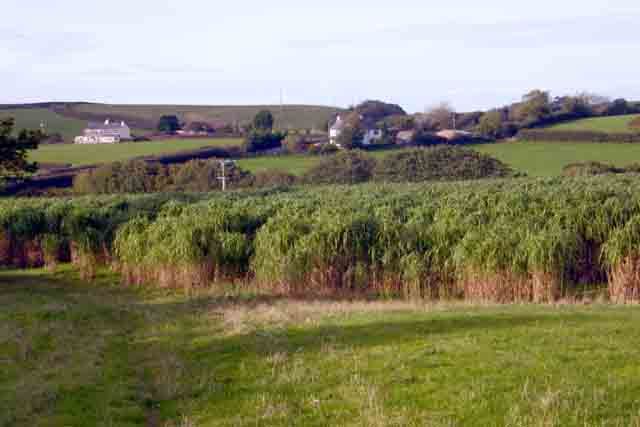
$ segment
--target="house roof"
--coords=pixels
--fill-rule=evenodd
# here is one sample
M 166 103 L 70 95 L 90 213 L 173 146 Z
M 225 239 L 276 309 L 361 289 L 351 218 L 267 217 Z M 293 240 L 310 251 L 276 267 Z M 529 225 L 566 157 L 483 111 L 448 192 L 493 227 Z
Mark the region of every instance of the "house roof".
M 111 130 L 120 129 L 126 126 L 126 122 L 122 121 L 111 122 L 110 120 L 106 120 L 102 123 L 90 122 L 88 125 L 87 129 L 92 130 Z
M 412 139 L 414 135 L 414 131 L 412 130 L 404 130 L 406 131 L 402 131 L 398 132 L 397 137 L 397 139 L 408 141 Z
M 453 140 L 459 138 L 472 136 L 472 133 L 464 131 L 449 129 L 446 130 L 438 131 L 436 135 L 442 138 L 444 138 L 448 140 Z

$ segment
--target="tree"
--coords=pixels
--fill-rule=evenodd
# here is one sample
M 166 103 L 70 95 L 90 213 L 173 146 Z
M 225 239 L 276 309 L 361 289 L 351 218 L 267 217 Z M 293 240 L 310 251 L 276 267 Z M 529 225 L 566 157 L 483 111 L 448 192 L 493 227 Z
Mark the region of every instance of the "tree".
M 0 121 L 0 179 L 3 180 L 11 178 L 22 178 L 25 174 L 34 173 L 37 169 L 37 163 L 28 161 L 28 151 L 37 149 L 43 135 L 40 131 L 30 131 L 24 130 L 20 131 L 17 137 L 13 136 L 14 120 L 11 118 Z
M 537 89 L 531 91 L 523 96 L 522 103 L 518 105 L 515 111 L 516 118 L 518 121 L 534 123 L 539 121 L 550 114 L 550 97 L 549 92 L 538 90 Z
M 284 141 L 283 145 L 286 151 L 293 154 L 298 153 L 302 153 L 306 151 L 306 143 L 305 139 L 302 135 L 292 134 L 288 134 Z
M 485 136 L 493 138 L 500 136 L 503 124 L 502 112 L 495 110 L 485 113 L 481 118 L 477 129 L 479 133 Z
M 274 122 L 274 118 L 272 114 L 269 110 L 263 110 L 258 112 L 254 118 L 253 122 L 253 126 L 255 130 L 269 131 L 273 129 Z
M 354 111 L 360 115 L 374 122 L 377 122 L 389 116 L 407 116 L 406 112 L 398 105 L 375 100 L 368 100 L 354 107 Z
M 342 130 L 337 139 L 337 143 L 340 147 L 344 149 L 349 150 L 356 148 L 361 145 L 364 135 L 362 131 L 358 126 L 348 125 Z
M 160 119 L 157 127 L 160 132 L 172 134 L 181 128 L 179 120 L 176 115 L 163 115 Z
M 429 127 L 440 129 L 450 129 L 455 127 L 454 124 L 455 111 L 453 107 L 447 102 L 442 102 L 437 105 L 429 109 L 426 113 L 426 117 L 429 123 Z
M 609 106 L 607 110 L 607 115 L 623 115 L 629 113 L 629 106 L 628 102 L 624 99 L 615 99 Z

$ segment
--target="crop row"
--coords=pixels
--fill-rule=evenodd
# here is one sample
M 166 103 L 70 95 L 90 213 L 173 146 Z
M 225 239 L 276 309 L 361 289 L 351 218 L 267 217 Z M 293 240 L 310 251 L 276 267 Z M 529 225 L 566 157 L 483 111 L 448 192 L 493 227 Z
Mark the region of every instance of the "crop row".
M 232 282 L 241 287 L 245 282 L 281 293 L 300 295 L 380 295 L 435 299 L 450 298 L 500 302 L 550 302 L 574 295 L 586 285 L 607 284 L 612 301 L 640 301 L 640 177 L 633 175 L 586 178 L 526 179 L 424 185 L 366 185 L 350 187 L 327 187 L 256 193 L 245 192 L 202 196 L 170 195 L 38 200 L 10 200 L 0 203 L 0 264 L 22 267 L 45 265 L 54 268 L 57 262 L 73 261 L 87 278 L 93 275 L 97 266 L 108 265 L 122 273 L 123 281 L 129 284 L 151 283 L 169 287 L 200 287 Z

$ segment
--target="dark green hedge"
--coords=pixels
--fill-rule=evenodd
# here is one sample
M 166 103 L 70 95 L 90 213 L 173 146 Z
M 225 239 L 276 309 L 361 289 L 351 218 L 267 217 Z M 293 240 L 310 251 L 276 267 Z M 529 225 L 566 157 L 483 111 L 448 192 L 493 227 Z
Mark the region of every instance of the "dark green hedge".
M 609 143 L 640 143 L 640 133 L 609 133 L 590 131 L 566 131 L 554 130 L 532 129 L 522 130 L 518 133 L 518 139 L 532 141 L 584 142 Z

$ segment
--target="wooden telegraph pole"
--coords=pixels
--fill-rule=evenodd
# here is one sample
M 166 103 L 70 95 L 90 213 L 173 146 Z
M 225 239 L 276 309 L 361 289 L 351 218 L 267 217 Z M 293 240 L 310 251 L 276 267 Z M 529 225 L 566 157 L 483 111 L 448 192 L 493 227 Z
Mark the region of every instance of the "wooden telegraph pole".
M 226 191 L 227 185 L 227 181 L 230 179 L 226 176 L 225 169 L 226 165 L 234 166 L 234 162 L 229 160 L 222 160 L 220 161 L 221 169 L 221 175 L 216 178 L 220 181 L 221 181 L 222 185 L 222 192 Z

